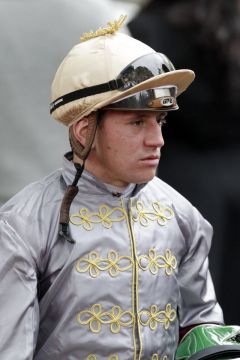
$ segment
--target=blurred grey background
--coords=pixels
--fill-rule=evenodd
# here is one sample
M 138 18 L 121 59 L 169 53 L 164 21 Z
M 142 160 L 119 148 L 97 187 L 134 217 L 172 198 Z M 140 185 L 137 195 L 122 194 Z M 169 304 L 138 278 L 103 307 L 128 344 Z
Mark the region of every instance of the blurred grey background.
M 110 20 L 116 19 L 122 14 L 128 14 L 127 25 L 123 30 L 169 56 L 177 68 L 190 68 L 196 72 L 196 81 L 179 99 L 180 110 L 169 115 L 168 124 L 164 129 L 165 145 L 159 168 L 158 175 L 179 191 L 193 203 L 211 223 L 214 228 L 214 236 L 210 259 L 211 269 L 218 297 L 224 311 L 226 323 L 239 324 L 240 320 L 238 280 L 239 273 L 238 266 L 240 246 L 240 232 L 238 224 L 240 217 L 240 122 L 238 109 L 240 100 L 240 0 L 234 0 L 96 0 L 0 0 L 0 195 L 0 203 L 4 202 L 27 184 L 40 178 L 61 166 L 62 154 L 69 149 L 67 137 L 67 128 L 55 122 L 49 115 L 50 87 L 55 71 L 65 55 L 79 40 L 82 33 L 103 26 Z

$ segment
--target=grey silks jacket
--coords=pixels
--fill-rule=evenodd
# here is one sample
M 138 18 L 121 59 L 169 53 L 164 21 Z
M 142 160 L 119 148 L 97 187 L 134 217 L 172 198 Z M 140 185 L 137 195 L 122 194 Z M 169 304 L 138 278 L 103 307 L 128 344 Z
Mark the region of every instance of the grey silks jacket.
M 2 207 L 0 217 L 0 360 L 128 360 L 132 359 L 159 360 L 173 359 L 178 342 L 180 327 L 206 322 L 211 323 L 223 323 L 222 312 L 217 302 L 208 268 L 208 254 L 211 240 L 212 228 L 189 202 L 173 189 L 156 177 L 147 184 L 138 186 L 131 184 L 120 194 L 118 189 L 102 183 L 85 171 L 79 182 L 79 192 L 70 208 L 70 231 L 75 243 L 71 244 L 58 235 L 59 209 L 66 186 L 74 180 L 75 167 L 65 156 L 62 168 L 44 179 L 25 188 Z

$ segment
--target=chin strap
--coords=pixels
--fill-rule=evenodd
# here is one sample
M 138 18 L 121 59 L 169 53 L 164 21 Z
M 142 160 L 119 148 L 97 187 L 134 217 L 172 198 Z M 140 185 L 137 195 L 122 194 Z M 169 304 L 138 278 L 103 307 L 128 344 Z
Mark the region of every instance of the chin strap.
M 74 165 L 77 171 L 74 179 L 72 184 L 67 186 L 61 205 L 60 211 L 59 230 L 59 235 L 71 243 L 76 242 L 70 237 L 69 230 L 69 218 L 70 206 L 78 192 L 78 188 L 77 184 L 83 172 L 85 164 L 87 157 L 90 152 L 91 148 L 95 135 L 97 127 L 98 117 L 97 112 L 93 112 L 88 116 L 89 122 L 86 137 L 86 141 L 84 147 L 78 142 L 73 133 L 72 127 L 69 130 L 69 138 L 71 146 L 73 151 L 83 162 L 82 164 L 74 163 Z
M 80 178 L 84 169 L 84 161 L 82 165 L 76 163 L 74 164 L 77 171 L 74 180 L 72 184 L 67 186 L 61 205 L 60 212 L 59 231 L 59 235 L 63 237 L 68 241 L 71 243 L 74 243 L 74 241 L 69 235 L 69 213 L 71 204 L 78 192 L 78 188 L 77 185 L 78 181 Z
M 73 129 L 71 126 L 69 129 L 69 140 L 73 151 L 78 157 L 84 161 L 85 161 L 91 149 L 92 145 L 95 135 L 96 132 L 99 114 L 98 112 L 92 112 L 88 117 L 88 126 L 85 140 L 85 144 L 84 146 L 76 139 L 74 135 Z

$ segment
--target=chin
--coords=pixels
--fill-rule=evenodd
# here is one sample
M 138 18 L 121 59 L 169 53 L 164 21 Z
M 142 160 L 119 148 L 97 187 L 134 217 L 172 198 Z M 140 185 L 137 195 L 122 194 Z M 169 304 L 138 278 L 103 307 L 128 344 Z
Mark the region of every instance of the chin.
M 154 178 L 156 174 L 155 173 L 150 175 L 149 175 L 145 177 L 141 177 L 141 179 L 139 179 L 133 183 L 139 184 L 143 184 L 146 183 L 150 181 Z

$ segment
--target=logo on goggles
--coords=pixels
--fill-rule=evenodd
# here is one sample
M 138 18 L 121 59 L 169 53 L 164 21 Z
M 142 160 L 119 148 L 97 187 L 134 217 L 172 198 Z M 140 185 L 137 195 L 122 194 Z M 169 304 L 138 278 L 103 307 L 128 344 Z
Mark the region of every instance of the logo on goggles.
M 149 102 L 148 105 L 148 106 L 153 108 L 168 107 L 175 106 L 176 104 L 176 99 L 174 97 L 170 96 L 163 96 L 165 97 L 160 97 Z

